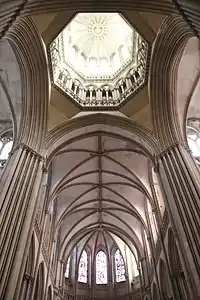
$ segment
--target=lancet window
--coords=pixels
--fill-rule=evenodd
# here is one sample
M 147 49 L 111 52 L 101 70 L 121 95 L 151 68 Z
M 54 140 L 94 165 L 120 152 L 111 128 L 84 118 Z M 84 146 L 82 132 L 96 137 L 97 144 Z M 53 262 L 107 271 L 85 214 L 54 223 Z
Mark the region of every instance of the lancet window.
M 192 119 L 188 119 L 187 124 L 187 139 L 188 145 L 194 158 L 195 158 L 198 164 L 200 164 L 200 119 L 190 118 Z
M 68 278 L 69 278 L 70 264 L 70 256 L 69 256 L 67 261 L 65 273 L 65 277 Z
M 106 255 L 104 251 L 101 250 L 97 253 L 96 258 L 96 284 L 107 284 L 107 259 Z
M 87 277 L 88 269 L 88 258 L 87 253 L 84 249 L 83 251 L 79 262 L 78 277 L 78 281 L 83 283 L 87 283 L 87 281 L 88 275 Z
M 12 137 L 2 137 L 0 140 L 0 168 L 3 168 L 8 158 L 8 157 L 13 145 L 13 142 Z
M 187 134 L 187 138 L 188 144 L 191 150 L 192 154 L 196 159 L 198 162 L 199 164 L 200 162 L 200 136 L 197 130 L 191 127 L 189 127 L 187 131 L 188 131 Z
M 125 275 L 125 266 L 124 261 L 119 249 L 117 249 L 115 253 L 115 270 L 116 278 L 116 282 L 121 282 L 126 280 Z

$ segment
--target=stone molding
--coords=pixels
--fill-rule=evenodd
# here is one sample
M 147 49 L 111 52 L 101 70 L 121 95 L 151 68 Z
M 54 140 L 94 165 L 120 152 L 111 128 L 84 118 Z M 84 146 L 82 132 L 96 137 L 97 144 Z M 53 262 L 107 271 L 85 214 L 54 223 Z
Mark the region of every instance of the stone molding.
M 21 74 L 22 86 L 22 101 L 23 105 L 22 120 L 20 126 L 18 138 L 18 142 L 28 145 L 30 148 L 39 153 L 46 133 L 49 98 L 49 88 L 48 65 L 43 43 L 39 33 L 34 23 L 30 17 L 17 19 L 6 35 L 6 39 L 8 40 L 12 47 L 17 59 L 18 60 Z M 37 132 L 37 135 L 34 133 Z
M 158 158 L 159 168 L 159 173 L 162 184 L 166 194 L 167 205 L 172 226 L 177 234 L 177 243 L 179 246 L 186 277 L 190 286 L 191 294 L 195 295 L 200 295 L 200 291 L 198 283 L 200 278 L 199 273 L 200 264 L 199 259 L 200 240 L 199 233 L 200 206 L 199 204 L 200 192 L 199 183 L 200 185 L 199 172 L 193 159 L 184 146 L 178 143 L 170 147 Z
M 160 153 L 160 150 L 158 146 L 158 143 L 154 136 L 153 132 L 143 126 L 142 125 L 127 118 L 105 113 L 93 113 L 93 114 L 82 116 L 84 117 L 74 118 L 60 125 L 49 131 L 46 137 L 45 144 L 45 148 L 47 152 L 47 166 L 51 158 L 62 145 L 64 141 L 62 139 L 68 140 L 67 134 L 78 129 L 91 125 L 105 124 L 112 127 L 117 127 L 131 132 L 139 137 L 141 143 L 141 147 L 144 148 L 146 142 L 146 149 L 148 145 L 149 148 L 145 150 L 147 155 L 152 158 L 155 153 Z M 48 153 L 48 149 L 50 149 L 52 144 L 57 145 L 56 149 Z M 133 139 L 134 142 L 134 136 Z
M 116 10 L 124 10 L 124 6 L 128 10 L 143 11 L 150 11 L 155 13 L 159 12 L 166 15 L 173 14 L 181 14 L 185 20 L 196 34 L 199 35 L 200 29 L 200 6 L 198 1 L 193 1 L 190 3 L 184 0 L 172 0 L 174 1 L 167 0 L 163 1 L 157 0 L 153 2 L 145 1 L 135 2 L 127 0 L 123 2 L 111 0 L 99 3 L 93 3 L 90 1 L 79 0 L 76 4 L 73 0 L 73 2 L 60 0 L 58 1 L 51 1 L 46 0 L 34 1 L 29 2 L 26 0 L 10 0 L 5 4 L 1 6 L 0 9 L 3 18 L 1 22 L 0 33 L 2 37 L 9 28 L 13 23 L 13 22 L 19 14 L 26 16 L 28 15 L 58 11 L 72 9 L 87 10 L 102 9 L 102 4 L 105 8 L 105 10 L 112 10 L 112 6 Z
M 179 16 L 169 16 L 163 22 L 160 29 L 154 44 L 151 61 L 149 88 L 149 93 L 152 109 L 152 116 L 154 123 L 154 129 L 162 150 L 179 141 L 184 141 L 181 132 L 180 125 L 178 121 L 177 115 L 176 86 L 176 82 L 179 63 L 182 56 L 182 52 L 189 38 L 193 36 L 193 33 L 187 23 Z
M 7 164 L 1 179 L 1 191 L 0 198 L 2 206 L 2 216 L 0 225 L 2 234 L 0 238 L 2 246 L 4 245 L 2 254 L 4 258 L 0 264 L 1 280 L 0 293 L 5 300 L 17 299 L 20 292 L 20 288 L 25 268 L 26 258 L 28 254 L 29 245 L 31 241 L 31 236 L 34 226 L 34 219 L 36 211 L 37 198 L 43 174 L 44 158 L 42 155 L 43 144 L 46 130 L 49 95 L 49 86 L 47 62 L 43 44 L 40 36 L 34 23 L 31 18 L 18 18 L 7 32 L 6 37 L 12 48 L 18 62 L 21 74 L 22 86 L 22 99 L 23 106 L 22 117 L 19 132 L 17 139 L 18 143 L 11 156 Z

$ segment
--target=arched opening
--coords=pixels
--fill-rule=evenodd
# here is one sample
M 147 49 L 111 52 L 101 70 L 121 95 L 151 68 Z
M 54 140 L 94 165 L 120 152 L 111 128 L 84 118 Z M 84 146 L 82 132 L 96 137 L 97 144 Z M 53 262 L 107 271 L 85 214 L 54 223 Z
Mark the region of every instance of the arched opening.
M 125 273 L 125 265 L 124 260 L 119 249 L 118 248 L 115 252 L 114 258 L 115 264 L 115 270 L 116 282 L 122 282 L 126 280 Z
M 146 212 L 147 198 L 152 205 L 150 185 L 148 181 L 149 175 L 147 166 L 151 163 L 151 149 L 144 139 L 144 144 L 139 144 L 137 138 L 134 140 L 135 133 L 115 126 L 103 123 L 116 119 L 119 123 L 119 118 L 110 114 L 85 114 L 80 118 L 81 124 L 95 118 L 95 122 L 70 131 L 68 138 L 67 129 L 62 129 L 63 133 L 59 134 L 61 141 L 60 145 L 53 142 L 54 148 L 52 154 L 49 153 L 49 162 L 51 173 L 49 206 L 54 202 L 56 215 L 55 234 L 59 234 L 59 241 L 61 246 L 59 256 L 62 261 L 66 262 L 73 252 L 73 260 L 71 266 L 70 284 L 68 280 L 63 280 L 63 287 L 73 294 L 76 286 L 76 296 L 88 298 L 91 293 L 95 298 L 110 297 L 122 297 L 140 293 L 140 279 L 138 271 L 139 259 L 144 258 L 141 264 L 145 287 L 148 283 L 148 273 L 151 267 L 151 252 L 147 237 Z M 87 259 L 85 253 L 86 247 L 91 250 L 89 257 L 90 262 L 86 266 Z M 115 255 L 112 249 L 118 250 Z M 69 162 L 64 165 L 64 161 Z M 144 246 L 148 251 L 144 251 Z
M 88 281 L 88 256 L 86 251 L 84 249 L 83 251 L 80 258 L 78 269 L 78 281 L 83 283 L 87 283 Z
M 107 284 L 108 282 L 108 270 L 107 261 L 107 257 L 104 251 L 100 250 L 96 255 L 96 284 Z
M 174 123 L 169 121 L 169 116 L 176 116 L 175 111 L 170 109 L 170 105 L 165 100 L 173 98 L 172 90 L 176 91 L 176 86 L 172 84 L 172 89 L 170 77 L 165 75 L 171 67 L 172 55 L 175 57 L 173 63 L 179 60 L 179 56 L 174 54 L 182 51 L 182 45 L 185 41 L 185 32 L 182 28 L 189 27 L 181 17 L 181 22 L 177 25 L 180 36 L 180 41 L 181 47 L 173 47 L 173 42 L 178 38 L 166 32 L 166 35 L 169 40 L 169 45 L 168 50 L 172 49 L 172 54 L 167 61 L 167 55 L 163 55 L 166 67 L 158 69 L 159 73 L 153 74 L 152 78 L 161 79 L 164 84 L 162 90 L 164 98 L 162 96 L 158 89 L 149 89 L 157 92 L 151 96 L 151 101 L 154 102 L 154 96 L 159 100 L 153 107 L 152 112 L 155 107 L 155 113 L 152 118 L 157 117 L 158 122 L 155 127 L 155 132 L 148 131 L 149 135 L 147 139 L 143 137 L 148 135 L 143 127 L 140 131 L 136 125 L 133 131 L 127 132 L 126 127 L 126 122 L 130 128 L 133 126 L 135 118 L 130 109 L 130 118 L 124 121 L 125 118 L 102 118 L 100 123 L 96 123 L 95 116 L 89 125 L 84 118 L 80 120 L 75 119 L 69 121 L 69 125 L 70 129 L 64 133 L 66 140 L 60 130 L 55 129 L 53 132 L 61 133 L 57 135 L 54 142 L 51 138 L 52 131 L 47 136 L 47 151 L 52 152 L 47 156 L 43 147 L 44 137 L 46 133 L 47 113 L 48 88 L 48 80 L 45 80 L 45 76 L 37 77 L 38 72 L 43 69 L 48 73 L 45 67 L 46 61 L 42 59 L 38 53 L 42 53 L 39 41 L 37 39 L 36 47 L 31 49 L 39 50 L 34 53 L 38 60 L 32 60 L 27 46 L 29 35 L 34 38 L 34 34 L 31 36 L 26 27 L 30 26 L 29 21 L 25 18 L 25 22 L 20 24 L 16 35 L 16 23 L 20 21 L 20 16 L 15 22 L 7 23 L 11 28 L 7 33 L 11 40 L 13 35 L 13 49 L 18 39 L 21 43 L 18 48 L 25 46 L 22 52 L 27 53 L 27 60 L 31 64 L 25 63 L 25 55 L 20 54 L 18 58 L 23 64 L 21 70 L 23 74 L 24 83 L 29 82 L 25 90 L 19 89 L 23 91 L 19 98 L 25 100 L 29 99 L 22 109 L 25 117 L 21 127 L 20 138 L 16 141 L 25 148 L 25 152 L 30 151 L 31 158 L 35 159 L 40 167 L 39 172 L 43 173 L 43 154 L 51 163 L 51 171 L 48 170 L 51 178 L 48 184 L 50 192 L 45 195 L 55 207 L 53 213 L 54 223 L 47 221 L 47 231 L 52 228 L 52 232 L 44 232 L 42 228 L 38 228 L 37 236 L 40 236 L 40 229 L 47 238 L 47 250 L 42 239 L 40 248 L 46 261 L 50 260 L 48 272 L 55 282 L 56 286 L 60 288 L 64 296 L 64 288 L 62 291 L 62 280 L 55 278 L 57 270 L 57 264 L 58 262 L 62 273 L 64 273 L 63 266 L 67 260 L 73 250 L 77 249 L 75 260 L 77 270 L 78 261 L 84 248 L 88 243 L 92 244 L 90 257 L 92 261 L 91 265 L 95 266 L 97 244 L 102 246 L 105 251 L 107 259 L 108 277 L 110 283 L 110 272 L 109 268 L 110 260 L 110 249 L 115 242 L 117 247 L 123 242 L 126 247 L 119 249 L 124 254 L 128 247 L 136 259 L 136 264 L 141 263 L 144 280 L 144 287 L 145 293 L 148 288 L 148 280 L 151 276 L 152 261 L 149 259 L 152 255 L 148 239 L 151 239 L 148 234 L 148 221 L 145 213 L 146 203 L 148 200 L 148 212 L 152 214 L 152 190 L 149 183 L 148 165 L 152 163 L 152 157 L 157 158 L 157 154 L 166 147 L 170 146 L 170 143 L 178 140 L 176 132 L 172 131 L 170 125 Z M 19 186 L 15 180 L 7 182 L 7 186 L 17 186 L 16 190 L 4 189 L 4 194 L 20 195 L 20 197 L 10 197 L 3 208 L 8 216 L 6 225 L 3 229 L 6 233 L 10 223 L 17 224 L 16 231 L 11 228 L 8 236 L 12 236 L 14 242 L 6 240 L 5 256 L 9 262 L 8 267 L 5 263 L 5 271 L 10 270 L 17 265 L 17 258 L 14 262 L 13 256 L 19 258 L 17 246 L 22 241 L 21 232 L 24 238 L 29 229 L 23 227 L 25 216 L 28 215 L 30 222 L 26 223 L 31 226 L 35 222 L 30 212 L 36 206 L 36 202 L 29 201 L 29 197 L 37 195 L 37 190 L 32 189 L 35 183 L 34 176 L 39 186 L 39 180 L 37 172 L 31 174 L 32 170 L 27 176 L 20 177 Z M 144 13 L 143 18 L 147 12 L 148 18 L 152 19 L 151 13 L 159 10 L 163 13 L 169 14 L 170 11 L 174 14 L 178 13 L 177 8 L 173 5 L 166 3 L 162 5 L 158 3 L 150 4 L 137 4 L 133 2 L 130 7 L 138 17 L 140 8 Z M 121 99 L 126 97 L 124 91 L 128 92 L 128 80 L 122 80 L 119 89 L 111 95 L 108 89 L 102 92 L 103 98 L 111 103 L 121 94 Z M 82 299 L 85 297 L 94 297 L 95 293 L 94 288 L 85 285 L 86 294 L 79 293 L 75 280 L 72 285 L 70 299 Z M 28 4 L 20 7 L 20 14 L 28 14 L 35 8 L 35 15 L 39 10 L 41 4 L 38 0 L 36 4 Z M 92 89 L 88 89 L 89 95 L 86 93 L 87 98 L 85 102 L 85 89 L 83 95 L 84 104 L 92 103 L 95 107 L 97 95 L 92 92 Z M 141 59 L 139 67 L 131 73 L 134 79 L 130 80 L 133 85 L 135 81 L 139 82 L 141 74 L 141 68 L 144 62 Z M 58 80 L 70 85 L 76 98 L 79 101 L 76 93 L 81 93 L 71 79 L 71 81 L 63 80 L 63 76 L 59 76 Z M 157 152 L 151 144 L 161 142 L 153 139 L 155 135 L 161 137 L 162 149 Z M 43 12 L 52 9 L 52 14 L 56 13 L 54 10 L 54 4 L 50 4 L 47 0 L 43 5 Z M 154 25 L 147 31 L 151 34 L 148 40 L 152 43 L 156 30 Z M 32 179 L 30 186 L 25 190 L 23 190 L 23 178 Z M 39 276 L 39 269 L 36 281 L 36 288 L 40 290 L 39 282 L 43 280 L 44 275 Z M 52 127 L 70 117 L 63 112 L 61 120 L 56 120 Z M 80 9 L 84 9 L 87 5 L 91 5 L 88 9 L 92 9 L 93 5 L 90 0 L 81 4 Z M 122 293 L 128 297 L 134 289 L 128 288 Z M 7 254 L 9 245 L 11 249 L 16 249 L 16 253 Z M 111 289 L 107 291 L 106 297 L 112 299 Z M 41 298 L 44 296 L 36 291 L 34 298 Z M 14 277 L 4 273 L 3 265 L 2 272 L 6 279 Z M 176 26 L 178 22 L 173 22 L 174 16 L 167 19 Z M 128 55 L 126 49 L 122 49 L 123 56 L 122 59 Z M 20 35 L 24 28 L 28 34 L 25 37 Z M 79 49 L 74 47 L 74 57 L 78 55 Z M 159 109 L 156 110 L 157 107 L 161 108 L 163 119 L 160 120 Z M 166 273 L 164 267 L 160 265 L 161 275 Z M 1 160 L 5 159 L 4 147 L 2 147 L 2 155 Z M 159 43 L 165 46 L 167 41 L 160 39 Z M 128 255 L 124 255 L 125 259 L 124 264 L 126 267 L 128 259 Z M 123 271 L 123 265 L 118 258 L 118 265 Z M 27 199 L 20 201 L 21 195 L 26 196 L 27 194 Z M 108 1 L 105 6 L 111 8 L 112 3 Z M 155 227 L 153 239 L 156 243 L 156 229 Z M 151 25 L 151 20 L 144 20 L 143 24 L 147 23 Z M 176 73 L 172 72 L 169 76 L 176 78 Z M 97 125 L 95 131 L 90 129 L 94 124 Z M 42 68 L 34 68 L 37 62 Z M 108 60 L 104 59 L 103 65 L 106 65 Z M 157 293 L 153 292 L 156 300 L 158 297 Z M 166 21 L 161 29 L 169 24 Z M 55 240 L 55 232 L 56 234 L 56 244 L 51 245 Z M 22 249 L 21 255 L 28 252 Z M 82 56 L 85 62 L 86 60 L 83 51 Z M 150 221 L 153 229 L 153 217 Z M 122 3 L 115 7 L 122 8 Z M 3 30 L 7 31 L 7 27 L 2 26 Z M 69 7 L 76 4 L 70 2 Z M 55 9 L 61 8 L 59 3 Z M 44 93 L 36 92 L 44 89 Z M 64 124 L 59 127 L 66 129 Z M 155 57 L 159 59 L 159 55 L 156 53 Z M 97 2 L 98 10 L 101 5 Z M 68 4 L 64 3 L 64 10 Z M 49 21 L 49 28 L 53 28 Z M 31 115 L 27 113 L 26 109 L 30 111 Z M 21 161 L 21 170 L 23 166 L 23 161 Z M 92 58 L 91 63 L 96 64 Z M 159 99 L 165 99 L 161 103 Z M 67 273 L 69 273 L 69 267 L 67 267 Z M 176 69 L 175 63 L 172 68 Z M 22 42 L 28 40 L 27 44 Z M 157 87 L 161 81 L 158 80 Z M 59 144 L 57 141 L 63 139 Z M 121 276 L 123 279 L 123 272 L 121 272 Z M 12 17 L 12 10 L 9 12 Z M 6 289 L 6 282 L 3 289 Z M 100 293 L 96 298 L 101 297 Z M 151 8 L 151 12 L 146 11 Z M 39 19 L 38 16 L 32 18 Z M 161 15 L 159 19 L 164 19 Z M 173 129 L 177 129 L 175 124 Z M 12 178 L 16 175 L 12 173 Z M 31 272 L 27 270 L 27 275 Z M 93 280 L 95 283 L 95 273 Z M 14 212 L 12 217 L 11 210 Z M 30 32 L 34 31 L 32 27 Z M 45 32 L 44 37 L 48 35 Z M 39 114 L 35 108 L 38 108 Z M 45 106 L 41 105 L 46 102 Z M 134 285 L 133 279 L 131 284 Z M 120 242 L 116 242 L 119 238 Z M 18 272 L 10 272 L 15 274 Z M 76 282 L 78 280 L 75 275 Z M 82 132 L 80 127 L 83 127 Z

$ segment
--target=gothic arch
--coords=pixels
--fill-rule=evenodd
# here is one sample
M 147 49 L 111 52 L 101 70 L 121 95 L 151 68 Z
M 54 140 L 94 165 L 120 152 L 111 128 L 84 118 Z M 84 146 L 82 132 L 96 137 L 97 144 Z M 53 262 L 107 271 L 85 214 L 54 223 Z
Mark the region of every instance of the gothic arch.
M 90 251 L 89 253 L 88 249 L 83 248 L 82 252 L 81 252 L 77 262 L 77 274 L 78 280 L 79 282 L 88 283 L 90 280 L 90 266 L 91 266 L 89 262 L 90 256 Z M 86 273 L 86 275 L 84 275 L 85 279 L 84 278 L 82 282 L 82 279 L 80 277 L 80 266 L 82 257 L 85 260 L 81 262 L 87 263 L 86 264 L 86 265 L 84 273 Z
M 43 43 L 38 31 L 34 23 L 30 17 L 25 18 L 19 18 L 13 25 L 7 34 L 6 37 L 13 49 L 18 61 L 21 75 L 22 95 L 22 120 L 21 118 L 18 142 L 25 143 L 36 151 L 41 151 L 41 144 L 43 143 L 46 131 L 47 115 L 48 110 L 49 92 L 48 66 Z M 37 132 L 37 137 L 35 134 Z
M 78 117 L 58 126 L 48 133 L 46 140 L 47 160 L 47 167 L 52 161 L 55 168 L 54 162 L 61 159 L 78 148 L 76 146 L 88 139 L 93 139 L 97 137 L 101 144 L 103 140 L 102 135 L 112 142 L 112 139 L 117 141 L 122 139 L 122 143 L 131 149 L 132 144 L 135 151 L 142 157 L 152 160 L 155 152 L 159 152 L 156 145 L 156 142 L 151 132 L 136 123 L 116 115 L 105 113 L 97 113 L 87 114 L 87 113 L 82 116 Z M 72 207 L 70 203 L 60 211 L 55 228 L 55 232 L 58 232 L 59 228 L 71 228 L 70 230 L 62 231 L 62 237 L 60 240 L 60 249 L 59 256 L 64 262 L 72 250 L 81 240 L 82 245 L 93 233 L 98 232 L 99 218 L 98 220 L 96 211 L 87 208 L 94 203 L 96 198 L 87 198 L 86 202 L 82 201 L 78 204 L 81 198 L 87 196 L 90 191 L 93 192 L 94 184 L 89 190 L 85 191 L 78 196 L 73 194 L 74 199 Z M 120 203 L 121 206 L 120 213 L 125 215 L 128 218 L 120 217 L 121 226 L 119 223 L 119 216 L 112 210 L 106 212 L 103 224 L 103 231 L 113 233 L 123 240 L 134 253 L 137 248 L 138 256 L 143 257 L 144 255 L 141 241 L 130 225 L 129 221 L 132 217 L 136 225 L 140 222 L 142 226 L 146 229 L 146 225 L 137 211 L 129 208 L 121 202 L 126 201 L 124 198 Z M 56 198 L 58 202 L 61 194 L 67 192 L 67 189 L 74 188 L 73 180 L 79 180 L 84 183 L 86 176 L 94 174 L 96 171 L 89 172 L 79 171 L 76 175 L 71 177 L 70 170 L 63 173 L 61 177 L 56 179 L 56 185 L 52 187 L 50 195 L 53 202 Z M 93 151 L 89 159 L 85 159 L 77 165 L 84 168 L 84 163 L 91 162 L 90 158 L 96 158 L 96 155 Z M 117 173 L 112 171 L 108 173 L 102 169 L 102 174 L 117 177 Z M 142 192 L 146 193 L 139 179 L 137 178 L 139 188 L 138 193 Z M 105 183 L 105 192 L 113 193 L 112 188 L 107 188 Z M 121 197 L 115 188 L 114 197 Z M 118 205 L 116 201 L 111 199 L 110 204 Z M 118 141 L 115 149 L 121 148 Z M 71 169 L 76 171 L 77 167 L 75 166 Z M 77 212 L 79 220 L 75 218 Z M 133 188 L 137 190 L 136 183 Z M 107 199 L 102 200 L 107 204 Z M 114 220 L 110 221 L 107 216 Z M 111 163 L 116 163 L 113 159 Z M 118 211 L 118 206 L 114 209 Z M 80 150 L 84 148 L 81 145 Z M 82 152 L 78 151 L 79 155 Z M 65 167 L 63 165 L 63 172 Z M 124 178 L 118 180 L 124 180 Z
M 178 141 L 183 141 L 183 137 L 181 131 L 181 125 L 178 120 L 177 115 L 177 107 L 176 84 L 178 68 L 183 51 L 188 39 L 194 35 L 188 26 L 181 16 L 169 16 L 163 22 L 154 44 L 151 61 L 149 89 L 152 114 L 152 118 L 154 121 L 154 128 L 157 136 L 160 142 L 161 147 L 164 149 L 170 145 Z
M 114 275 L 113 278 L 114 278 L 114 282 L 125 282 L 126 280 L 126 276 L 127 268 L 124 257 L 123 256 L 121 252 L 119 247 L 114 247 L 112 250 L 111 255 L 113 267 L 112 267 Z M 121 267 L 123 266 L 124 270 L 124 275 L 122 272 L 122 275 L 121 280 L 117 280 L 117 273 L 116 256 L 117 251 L 119 251 L 119 253 L 121 257 L 122 262 Z
M 1 271 L 4 276 L 0 289 L 1 296 L 7 298 L 18 297 L 25 267 L 26 247 L 29 247 L 31 240 L 31 236 L 29 231 L 24 229 L 24 227 L 33 225 L 34 209 L 37 201 L 37 197 L 30 197 L 34 195 L 29 188 L 31 185 L 31 190 L 38 189 L 39 183 L 42 176 L 42 162 L 41 150 L 45 135 L 46 130 L 47 114 L 49 95 L 49 87 L 47 62 L 43 45 L 42 40 L 31 18 L 19 18 L 10 29 L 5 38 L 11 46 L 18 62 L 21 76 L 21 90 L 22 106 L 21 104 L 22 115 L 20 120 L 17 150 L 13 152 L 7 164 L 1 180 L 1 208 L 5 213 L 9 206 L 10 212 L 7 217 L 7 222 L 1 221 L 2 229 L 5 234 L 1 238 L 3 239 L 12 237 L 3 249 L 2 255 L 6 258 L 3 260 L 8 262 L 6 266 L 4 261 L 0 265 Z M 25 161 L 29 161 L 33 167 L 29 176 L 26 169 L 27 187 L 27 193 L 22 194 L 20 175 L 24 182 L 23 172 L 26 165 Z M 18 224 L 15 231 L 11 225 L 9 228 L 8 224 Z M 34 172 L 39 173 L 38 182 L 35 178 Z M 16 267 L 15 272 L 11 272 L 11 265 Z M 25 246 L 21 234 L 27 242 Z M 20 168 L 20 159 L 24 160 Z M 18 180 L 16 182 L 16 176 L 18 176 Z
M 186 138 L 186 134 L 187 120 L 190 119 L 197 119 L 200 117 L 199 104 L 200 79 L 200 52 L 199 48 L 200 42 L 197 36 L 189 39 L 184 50 L 180 63 L 178 71 L 178 79 L 177 77 L 178 85 L 177 94 L 179 103 L 178 103 L 180 114 L 179 112 L 180 123 L 182 127 L 183 134 Z
M 94 258 L 94 264 L 93 268 L 95 271 L 95 283 L 98 284 L 108 284 L 110 280 L 109 276 L 110 274 L 110 267 L 108 263 L 109 261 L 109 254 L 106 248 L 107 247 L 100 247 L 97 249 L 96 250 Z M 105 270 L 104 274 L 106 278 L 104 280 L 106 281 L 101 283 L 99 278 L 98 277 L 98 268 L 99 268 L 97 263 L 99 258 L 100 253 L 101 255 L 102 253 L 105 258 Z
M 104 113 L 93 113 L 91 114 L 86 114 L 80 117 L 72 119 L 56 127 L 49 132 L 46 137 L 45 147 L 46 151 L 47 159 L 47 164 L 49 164 L 52 158 L 56 153 L 59 150 L 67 144 L 73 141 L 73 138 L 79 136 L 84 128 L 87 132 L 88 130 L 92 133 L 94 125 L 101 125 L 100 128 L 104 126 L 101 124 L 106 124 L 111 129 L 118 128 L 118 131 L 123 132 L 122 136 L 128 135 L 134 142 L 140 144 L 148 155 L 153 159 L 154 154 L 159 153 L 160 150 L 156 139 L 154 136 L 153 132 L 147 129 L 138 123 L 123 117 L 112 114 Z

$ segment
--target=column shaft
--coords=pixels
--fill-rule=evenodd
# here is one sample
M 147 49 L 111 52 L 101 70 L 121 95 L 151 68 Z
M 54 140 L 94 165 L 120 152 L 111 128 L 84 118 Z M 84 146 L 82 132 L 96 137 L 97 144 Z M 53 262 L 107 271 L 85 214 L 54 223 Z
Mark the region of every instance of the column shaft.
M 187 277 L 191 292 L 195 297 L 200 296 L 200 287 L 199 283 L 200 277 L 200 201 L 200 174 L 194 161 L 187 149 L 180 144 L 176 144 L 165 151 L 158 157 L 158 170 L 160 177 L 166 196 L 168 208 L 171 218 L 171 220 L 177 234 L 178 242 L 184 265 L 183 265 L 186 277 Z
M 8 300 L 17 299 L 20 290 L 20 286 L 22 281 L 25 267 L 26 259 L 29 249 L 33 228 L 33 223 L 36 209 L 37 195 L 41 182 L 43 171 L 43 161 L 40 155 L 39 155 L 26 146 L 21 144 L 19 148 L 14 151 L 6 167 L 9 171 L 9 173 L 5 170 L 6 181 L 3 174 L 0 198 L 1 215 L 0 218 L 0 280 L 0 294 L 4 300 Z

